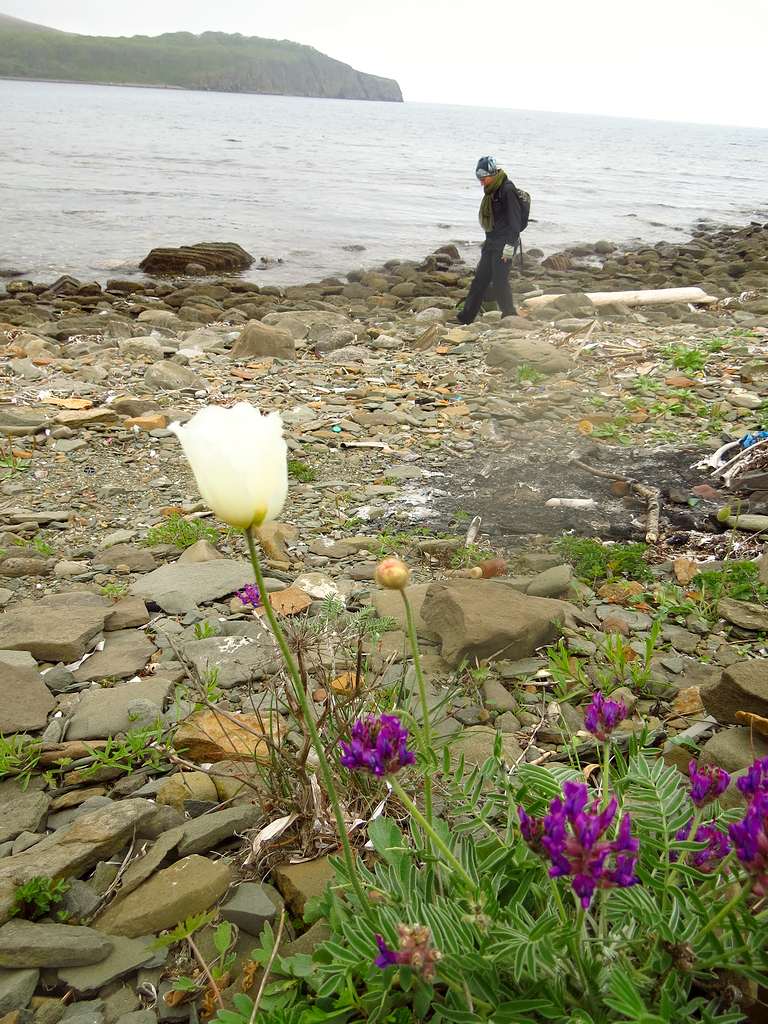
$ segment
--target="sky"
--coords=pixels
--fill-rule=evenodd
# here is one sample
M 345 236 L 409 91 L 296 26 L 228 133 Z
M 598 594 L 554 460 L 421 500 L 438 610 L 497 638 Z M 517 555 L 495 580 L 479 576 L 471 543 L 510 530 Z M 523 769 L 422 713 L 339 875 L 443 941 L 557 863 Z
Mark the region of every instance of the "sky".
M 198 33 L 210 30 L 288 40 L 307 44 L 364 72 L 398 80 L 406 101 L 568 112 L 768 128 L 768 89 L 760 47 L 768 37 L 768 0 L 587 0 L 491 0 L 476 5 L 463 0 L 221 0 L 133 0 L 125 5 L 93 0 L 0 0 L 0 13 L 62 30 L 89 35 L 156 35 L 177 30 Z

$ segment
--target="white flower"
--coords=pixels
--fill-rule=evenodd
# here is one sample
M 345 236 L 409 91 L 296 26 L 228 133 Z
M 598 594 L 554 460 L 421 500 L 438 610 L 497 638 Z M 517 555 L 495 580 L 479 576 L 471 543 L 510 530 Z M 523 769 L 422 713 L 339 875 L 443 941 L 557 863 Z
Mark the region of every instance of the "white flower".
M 288 491 L 287 446 L 282 435 L 282 422 L 279 413 L 275 412 L 262 416 L 250 403 L 242 402 L 229 409 L 219 406 L 208 406 L 193 416 L 185 426 L 173 422 L 169 428 L 177 434 L 196 478 L 201 495 L 217 516 L 226 523 L 243 529 L 253 526 L 259 526 L 276 518 L 282 510 Z

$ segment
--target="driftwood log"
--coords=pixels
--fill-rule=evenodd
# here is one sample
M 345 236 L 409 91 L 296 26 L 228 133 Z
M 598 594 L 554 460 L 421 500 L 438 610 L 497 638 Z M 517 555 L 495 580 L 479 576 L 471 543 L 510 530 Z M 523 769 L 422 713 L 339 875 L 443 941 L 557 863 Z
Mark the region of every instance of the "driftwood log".
M 646 289 L 626 291 L 586 293 L 586 297 L 597 307 L 613 302 L 621 302 L 628 306 L 664 304 L 665 303 L 691 303 L 699 305 L 711 305 L 719 300 L 698 287 L 681 287 L 662 289 Z M 550 304 L 560 297 L 562 293 L 536 296 L 524 300 L 523 306 L 529 308 Z

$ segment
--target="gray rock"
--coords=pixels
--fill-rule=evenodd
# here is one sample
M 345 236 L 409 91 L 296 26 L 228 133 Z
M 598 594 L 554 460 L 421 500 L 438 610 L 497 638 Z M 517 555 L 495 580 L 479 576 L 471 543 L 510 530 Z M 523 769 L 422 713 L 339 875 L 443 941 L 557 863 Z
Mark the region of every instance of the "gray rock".
M 9 665 L 7 661 L 0 659 L 0 734 L 8 736 L 18 732 L 39 730 L 45 727 L 48 713 L 54 709 L 56 705 L 52 695 L 35 667 L 20 668 Z
M 494 724 L 499 731 L 506 734 L 513 734 L 521 729 L 521 725 L 518 719 L 513 713 L 508 711 L 500 715 L 496 720 Z
M 466 765 L 482 765 L 493 753 L 497 735 L 497 729 L 482 726 L 472 726 L 455 735 L 450 742 L 450 747 L 453 757 L 457 759 L 460 754 L 464 754 Z M 522 756 L 522 749 L 511 734 L 502 734 L 502 757 L 507 764 L 512 764 Z
M 129 718 L 129 704 L 136 699 L 150 700 L 162 712 L 166 699 L 174 691 L 174 684 L 167 678 L 148 678 L 136 683 L 129 683 L 111 688 L 98 688 L 87 691 L 82 695 L 71 720 L 67 735 L 69 740 L 106 738 L 120 732 L 130 732 L 133 726 Z
M 74 681 L 74 674 L 61 662 L 41 675 L 41 677 L 52 694 L 57 694 L 62 692 L 70 687 Z
M 736 713 L 741 711 L 768 718 L 768 663 L 763 659 L 752 659 L 735 664 L 724 670 L 720 678 L 701 686 L 700 696 L 706 710 L 722 724 L 737 724 Z
M 680 652 L 687 654 L 694 654 L 696 651 L 701 640 L 700 636 L 695 633 L 677 626 L 666 624 L 662 628 L 662 636 L 664 640 L 670 643 L 673 648 Z
M 192 855 L 159 872 L 122 900 L 112 904 L 96 923 L 97 930 L 112 935 L 120 935 L 134 938 L 173 927 L 180 921 L 209 909 L 227 890 L 231 881 L 230 869 L 224 861 L 212 861 L 200 856 Z
M 29 1003 L 36 989 L 40 972 L 36 967 L 30 969 L 10 970 L 0 969 L 0 1015 L 4 1016 L 12 1011 L 25 1009 Z
M 252 320 L 244 328 L 231 351 L 231 359 L 236 360 L 247 360 L 257 357 L 275 357 L 292 360 L 296 358 L 295 344 L 290 330 L 280 327 L 270 325 L 262 321 Z
M 723 598 L 718 603 L 718 613 L 720 617 L 742 628 L 757 631 L 763 631 L 768 630 L 768 610 L 761 605 L 744 601 Z
M 710 765 L 717 766 L 731 773 L 750 767 L 755 760 L 768 756 L 768 742 L 762 737 L 748 728 L 728 728 L 718 733 L 705 743 L 698 758 L 698 767 Z
M 103 650 L 99 651 L 86 660 L 74 673 L 75 682 L 92 682 L 110 678 L 127 679 L 142 671 L 155 651 L 155 646 L 142 630 L 127 629 L 108 633 L 105 638 Z
M 21 920 L 11 920 L 0 929 L 0 967 L 10 968 L 83 966 L 102 961 L 111 951 L 114 944 L 112 940 L 88 927 Z
M 527 587 L 526 593 L 530 596 L 548 598 L 565 596 L 571 588 L 573 577 L 573 570 L 571 566 L 563 564 L 552 567 L 538 574 Z
M 192 388 L 199 389 L 204 387 L 204 381 L 193 371 L 175 362 L 163 360 L 151 364 L 145 372 L 144 380 L 147 385 L 158 390 L 179 390 L 185 388 Z
M 16 797 L 2 803 L 2 814 L 0 818 L 0 842 L 5 842 L 14 839 L 25 831 L 36 833 L 41 825 L 50 805 L 50 796 L 41 792 L 27 790 Z
M 472 664 L 486 658 L 520 658 L 529 656 L 539 647 L 554 640 L 559 632 L 555 623 L 564 623 L 573 610 L 563 602 L 523 595 L 512 589 L 498 585 L 492 581 L 456 579 L 445 583 L 434 583 L 429 586 L 420 612 L 428 627 L 440 634 L 442 641 L 441 656 L 453 666 L 458 666 L 465 657 Z
M 119 1020 L 127 1015 L 140 1011 L 140 999 L 129 985 L 123 985 L 114 992 L 104 998 L 104 1006 L 105 1024 L 115 1024 Z
M 142 336 L 119 341 L 118 347 L 121 357 L 131 360 L 143 358 L 148 358 L 154 361 L 159 361 L 163 360 L 163 352 L 161 344 L 157 339 L 147 336 Z
M 120 565 L 127 565 L 132 572 L 145 572 L 154 571 L 157 567 L 157 563 L 149 550 L 129 544 L 115 544 L 100 553 L 97 558 L 98 563 L 112 569 Z
M 156 1024 L 158 1018 L 153 1011 L 148 1009 L 131 1012 L 123 1015 L 114 1022 L 114 1024 Z
M 67 663 L 80 659 L 86 652 L 88 643 L 102 628 L 106 614 L 103 606 L 95 607 L 76 604 L 58 606 L 41 602 L 25 602 L 8 610 L 0 619 L 0 649 L 27 651 L 38 661 L 62 662 Z
M 140 967 L 163 966 L 167 956 L 167 948 L 156 951 L 148 949 L 155 936 L 148 933 L 139 938 L 129 938 L 118 936 L 111 937 L 113 948 L 110 954 L 99 963 L 81 967 L 61 968 L 58 973 L 59 981 L 66 986 L 74 989 L 77 995 L 86 996 L 94 994 L 106 985 L 130 975 Z
M 216 600 L 232 594 L 246 584 L 253 583 L 253 569 L 250 563 L 225 559 L 193 564 L 170 564 L 164 565 L 135 582 L 128 590 L 131 595 L 156 602 L 167 614 L 182 614 L 195 609 L 203 602 Z
M 49 815 L 47 823 L 48 828 L 55 830 L 65 827 L 87 814 L 110 805 L 113 801 L 107 796 L 96 795 L 89 798 L 77 806 L 65 809 L 53 814 Z
M 70 919 L 81 921 L 91 916 L 102 901 L 99 896 L 90 885 L 78 879 L 69 882 L 69 887 L 63 895 L 57 908 L 68 913 Z
M 107 859 L 123 847 L 142 826 L 153 819 L 158 809 L 148 801 L 132 799 L 117 802 L 84 816 L 68 827 L 52 834 L 30 849 L 16 856 L 0 861 L 0 925 L 8 919 L 15 892 L 19 885 L 36 876 L 53 877 L 80 877 L 102 860 Z
M 104 631 L 114 631 L 129 628 L 137 628 L 146 624 L 151 620 L 144 601 L 137 598 L 124 598 L 114 604 L 114 609 L 106 618 L 104 624 Z
M 260 808 L 255 804 L 244 804 L 214 812 L 194 819 L 184 826 L 184 836 L 178 844 L 178 856 L 182 857 L 206 852 L 222 841 L 252 826 L 261 816 Z
M 495 679 L 489 679 L 482 685 L 482 693 L 485 707 L 491 710 L 514 713 L 519 710 L 519 705 L 517 701 L 502 683 Z
M 228 636 L 212 637 L 188 643 L 183 650 L 198 672 L 204 675 L 215 667 L 218 673 L 217 678 L 218 685 L 224 689 L 228 689 L 264 678 L 278 670 L 280 663 L 280 656 L 268 634 L 264 633 L 257 639 L 239 636 Z
M 238 926 L 242 930 L 254 936 L 260 936 L 264 925 L 268 921 L 274 921 L 277 908 L 260 884 L 251 882 L 244 882 L 239 885 L 233 898 L 223 905 L 220 911 L 222 919 Z

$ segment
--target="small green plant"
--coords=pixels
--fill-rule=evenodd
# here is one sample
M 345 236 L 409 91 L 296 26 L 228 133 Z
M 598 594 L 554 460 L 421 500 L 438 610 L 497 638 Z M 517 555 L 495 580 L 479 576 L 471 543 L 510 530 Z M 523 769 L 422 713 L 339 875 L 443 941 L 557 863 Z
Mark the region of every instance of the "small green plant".
M 101 594 L 104 596 L 116 601 L 122 599 L 127 594 L 128 590 L 127 585 L 123 585 L 112 583 L 106 583 L 101 588 Z
M 23 919 L 33 921 L 42 917 L 50 911 L 53 904 L 59 903 L 70 886 L 62 879 L 53 880 L 45 876 L 35 876 L 18 888 L 14 894 L 14 904 L 9 911 L 9 916 L 18 916 Z
M 0 778 L 17 777 L 25 790 L 39 761 L 42 750 L 42 741 L 29 742 L 28 738 L 17 734 L 7 738 L 0 733 Z
M 219 542 L 219 533 L 215 528 L 201 519 L 191 520 L 186 519 L 182 514 L 173 512 L 165 523 L 148 530 L 143 542 L 146 547 L 164 543 L 171 544 L 177 547 L 188 547 L 200 540 L 205 540 L 214 545 Z
M 152 726 L 129 732 L 120 741 L 108 736 L 104 751 L 91 748 L 85 743 L 85 748 L 93 759 L 92 765 L 77 769 L 78 776 L 86 778 L 103 766 L 116 768 L 129 774 L 143 765 L 158 769 L 168 765 L 162 750 L 165 744 L 167 725 L 159 720 Z
M 645 558 L 647 545 L 639 543 L 620 545 L 605 546 L 596 541 L 565 535 L 554 547 L 563 553 L 572 566 L 577 577 L 589 583 L 594 583 L 602 579 L 610 579 L 621 577 L 647 582 L 651 582 L 653 578 Z
M 217 635 L 217 630 L 214 628 L 209 620 L 203 620 L 205 621 L 196 623 L 194 628 L 196 639 L 200 640 L 209 638 Z
M 308 465 L 298 460 L 288 460 L 288 471 L 289 475 L 303 483 L 307 483 L 315 480 L 317 475 L 315 470 Z
M 521 364 L 515 367 L 514 375 L 514 379 L 517 384 L 521 384 L 524 382 L 528 382 L 532 384 L 537 384 L 546 378 L 532 365 L 528 364 Z
M 9 478 L 17 474 L 22 472 L 29 467 L 31 463 L 31 459 L 27 459 L 15 454 L 12 447 L 6 452 L 3 446 L 0 444 L 0 468 L 4 468 L 5 471 L 0 478 Z
M 466 546 L 460 546 L 453 552 L 451 560 L 451 566 L 453 569 L 471 567 L 486 558 L 492 553 L 489 548 L 474 543 Z
M 185 942 L 203 970 L 199 981 L 185 976 L 177 978 L 174 982 L 172 991 L 182 993 L 191 1001 L 209 988 L 209 998 L 205 1007 L 207 1013 L 213 1013 L 215 1001 L 223 1009 L 218 983 L 228 974 L 236 959 L 236 954 L 232 951 L 233 941 L 233 930 L 230 922 L 223 922 L 218 926 L 214 935 L 214 943 L 218 956 L 211 964 L 207 964 L 193 938 L 194 933 L 211 922 L 215 914 L 211 912 L 191 917 L 180 923 L 171 931 L 157 938 L 149 948 L 154 949 L 164 948 L 179 942 Z M 174 1001 L 172 1005 L 178 1005 L 178 1001 Z
M 712 338 L 703 343 L 704 347 L 708 352 L 713 353 L 719 352 L 725 349 L 727 345 L 726 340 L 719 338 Z

